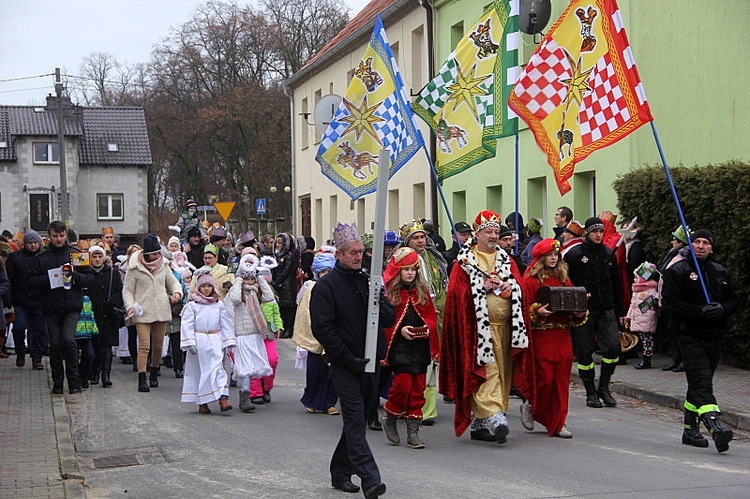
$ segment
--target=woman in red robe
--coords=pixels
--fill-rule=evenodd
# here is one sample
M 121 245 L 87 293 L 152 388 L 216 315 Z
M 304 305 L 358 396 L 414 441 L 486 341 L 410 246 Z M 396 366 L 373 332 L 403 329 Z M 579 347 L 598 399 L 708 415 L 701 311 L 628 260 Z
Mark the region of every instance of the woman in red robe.
M 555 287 L 572 285 L 568 277 L 568 266 L 559 256 L 560 242 L 550 238 L 537 243 L 533 250 L 533 261 L 523 276 L 523 290 L 524 304 L 530 316 L 531 345 L 533 350 L 533 377 L 535 388 L 530 408 L 522 406 L 522 416 L 527 409 L 534 418 L 524 422 L 524 426 L 529 430 L 533 429 L 534 420 L 545 426 L 549 435 L 564 438 L 572 438 L 572 433 L 565 427 L 568 411 L 569 389 L 572 355 L 570 328 L 585 323 L 587 313 L 552 312 L 548 308 L 549 303 L 538 303 L 537 292 L 543 286 Z

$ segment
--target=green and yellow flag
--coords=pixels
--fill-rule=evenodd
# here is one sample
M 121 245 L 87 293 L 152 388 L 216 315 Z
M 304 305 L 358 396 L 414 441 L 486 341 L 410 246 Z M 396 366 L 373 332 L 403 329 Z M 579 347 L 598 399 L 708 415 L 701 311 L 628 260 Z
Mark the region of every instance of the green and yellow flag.
M 517 133 L 517 118 L 507 105 L 508 97 L 520 71 L 518 65 L 518 50 L 520 37 L 518 29 L 518 0 L 495 0 L 491 7 L 480 19 L 473 23 L 435 77 L 420 93 L 413 105 L 413 112 L 427 122 L 437 136 L 438 144 L 437 158 L 434 158 L 439 178 L 445 179 L 495 155 L 497 138 Z

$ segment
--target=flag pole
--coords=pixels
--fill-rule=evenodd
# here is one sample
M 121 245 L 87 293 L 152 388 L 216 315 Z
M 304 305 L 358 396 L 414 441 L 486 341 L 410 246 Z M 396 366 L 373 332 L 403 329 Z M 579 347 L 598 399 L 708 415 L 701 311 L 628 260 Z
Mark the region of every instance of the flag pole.
M 380 295 L 383 283 L 382 274 L 382 265 L 384 249 L 384 241 L 385 219 L 387 200 L 388 179 L 390 168 L 390 151 L 386 149 L 380 149 L 376 195 L 373 246 L 373 251 L 371 259 L 370 280 L 368 307 L 368 319 L 366 332 L 365 357 L 371 360 L 365 365 L 365 372 L 374 374 L 377 362 L 377 341 L 379 330 Z
M 672 194 L 681 224 L 685 232 L 688 243 L 687 245 L 689 249 L 701 286 L 704 297 L 707 303 L 712 303 L 707 289 L 704 277 L 702 272 L 694 249 L 692 245 L 692 240 L 677 193 L 672 177 L 671 173 L 666 160 L 653 119 L 650 123 L 657 148 L 662 162 L 670 189 Z
M 444 208 L 446 212 L 446 215 L 448 218 L 452 233 L 457 243 L 459 242 L 458 234 L 455 228 L 454 221 L 442 188 L 437 172 L 431 157 L 428 153 L 423 140 L 423 147 L 425 151 L 432 175 L 439 194 Z
M 519 135 L 517 132 L 515 135 L 515 202 L 514 200 L 515 217 L 514 224 L 516 233 L 515 242 L 515 254 L 518 255 L 519 251 L 520 240 L 519 215 L 519 196 L 520 198 L 519 189 L 520 178 L 519 149 Z

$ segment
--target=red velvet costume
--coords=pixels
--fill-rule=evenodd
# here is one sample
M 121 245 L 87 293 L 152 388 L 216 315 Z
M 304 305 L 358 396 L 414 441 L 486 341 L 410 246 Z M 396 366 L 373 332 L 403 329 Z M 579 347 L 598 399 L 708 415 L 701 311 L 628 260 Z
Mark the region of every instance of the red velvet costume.
M 400 302 L 396 307 L 396 321 L 394 326 L 386 330 L 388 346 L 383 365 L 391 365 L 392 357 L 392 348 L 395 341 L 403 341 L 418 347 L 417 342 L 429 342 L 430 358 L 425 365 L 394 366 L 394 373 L 392 383 L 384 409 L 388 413 L 394 416 L 409 419 L 422 420 L 422 411 L 425 401 L 424 392 L 426 384 L 426 370 L 430 360 L 435 361 L 439 356 L 439 338 L 437 332 L 437 322 L 435 306 L 428 295 L 426 304 L 421 305 L 416 302 L 416 290 L 403 288 L 399 292 Z M 422 325 L 420 324 L 408 324 L 407 313 L 410 308 L 419 316 L 420 322 L 429 328 L 428 338 L 421 339 L 405 340 L 401 335 L 401 327 L 409 325 Z
M 486 367 L 478 365 L 477 358 L 478 332 L 477 319 L 469 276 L 461 267 L 460 262 L 456 261 L 451 271 L 443 324 L 443 331 L 441 347 L 441 363 L 439 385 L 442 394 L 453 399 L 455 404 L 454 429 L 456 436 L 461 436 L 472 422 L 470 401 L 472 396 L 486 380 Z M 522 367 L 529 361 L 530 348 L 512 348 L 514 371 L 533 372 Z M 514 385 L 523 393 L 527 393 L 533 386 L 528 377 L 519 377 L 514 374 Z M 521 283 L 521 277 L 516 266 L 511 264 L 511 272 L 517 281 Z
M 545 318 L 537 315 L 536 310 L 545 304 L 536 302 L 537 290 L 543 286 L 572 286 L 569 279 L 563 284 L 556 275 L 549 275 L 541 283 L 537 276 L 530 276 L 528 270 L 523 279 L 523 288 L 524 304 L 530 315 L 531 347 L 533 354 L 533 376 L 530 381 L 534 383 L 534 389 L 523 394 L 529 399 L 534 419 L 543 425 L 551 436 L 560 431 L 566 422 L 568 411 L 570 370 L 573 359 L 571 342 L 570 327 L 581 325 L 586 319 L 577 319 L 567 312 L 557 312 Z M 521 376 L 529 376 L 529 372 L 524 372 Z

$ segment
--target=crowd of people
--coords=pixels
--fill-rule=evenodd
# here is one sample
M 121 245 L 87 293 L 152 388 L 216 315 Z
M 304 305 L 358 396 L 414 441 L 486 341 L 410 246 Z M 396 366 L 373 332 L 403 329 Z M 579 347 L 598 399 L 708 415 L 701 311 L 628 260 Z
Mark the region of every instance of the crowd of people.
M 636 220 L 616 228 L 616 216 L 609 210 L 580 223 L 564 205 L 556 211 L 552 238 L 542 238 L 543 220 L 532 217 L 526 226 L 518 212 L 504 218 L 490 210 L 480 211 L 471 224 L 461 221 L 454 225 L 452 245 L 448 248 L 429 220 L 415 219 L 383 234 L 384 261 L 372 262 L 373 235 L 360 234 L 355 224 L 339 223 L 326 243 L 317 248 L 314 239 L 282 233 L 257 239 L 251 230 L 234 237 L 224 226 L 200 224 L 195 203 L 190 199 L 168 240 L 147 233 L 141 244 L 122 249 L 112 227 L 102 228 L 102 238 L 80 240 L 60 221 L 50 223 L 45 240 L 32 230 L 0 240 L 0 294 L 6 317 L 0 337 L 3 345 L 11 327 L 17 366 L 21 369 L 29 352 L 33 369 L 44 369 L 43 358 L 48 354 L 54 394 L 62 394 L 66 380 L 70 395 L 95 385 L 110 388 L 113 351 L 127 351 L 121 361 L 133 365 L 139 393 L 158 388 L 162 365 L 183 381 L 182 402 L 196 404 L 198 413 L 209 414 L 215 401 L 221 412 L 231 411 L 230 387 L 239 386 L 238 409 L 246 413 L 270 402 L 279 358 L 276 348 L 278 338 L 291 338 L 297 349 L 296 367 L 307 371 L 301 402 L 305 412 L 342 415 L 342 433 L 331 462 L 331 484 L 338 489 L 378 498 L 386 489 L 365 436 L 367 428 L 382 430 L 388 445 L 401 445 L 399 425 L 404 422 L 408 448 L 425 449 L 418 430 L 438 419 L 438 392 L 453 408 L 456 437 L 470 429 L 470 439 L 504 444 L 510 431 L 507 415 L 511 393 L 521 398 L 521 424 L 530 431 L 538 422 L 551 437 L 573 438 L 567 424 L 571 364 L 576 361 L 588 408 L 616 407 L 609 385 L 617 366 L 623 363 L 623 335 L 638 336 L 642 355 L 635 369 L 650 369 L 658 321 L 664 320 L 677 339 L 672 368 L 686 371 L 688 385 L 682 443 L 699 447 L 709 446 L 699 427 L 703 421 L 720 453 L 726 451 L 733 432 L 721 423 L 712 383 L 727 318 L 739 306 L 726 269 L 713 261 L 714 239 L 709 230 L 696 230 L 689 240 L 682 225 L 672 233 L 672 247 L 659 266 L 645 260 Z M 371 272 L 377 264 L 383 275 L 375 358 L 365 357 Z M 350 480 L 359 475 L 361 488 Z

